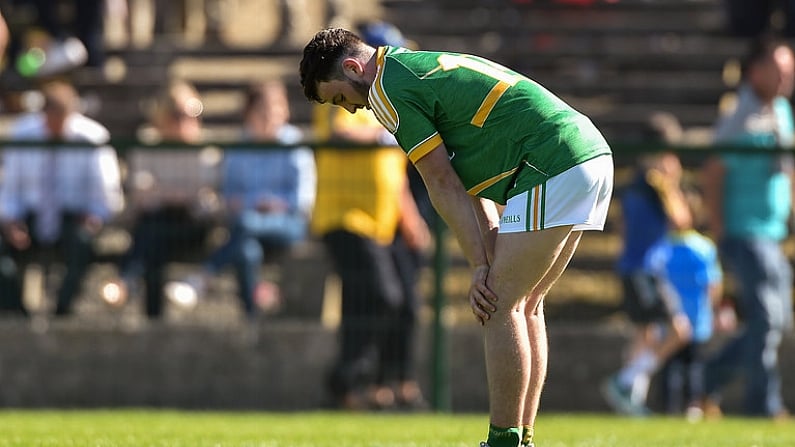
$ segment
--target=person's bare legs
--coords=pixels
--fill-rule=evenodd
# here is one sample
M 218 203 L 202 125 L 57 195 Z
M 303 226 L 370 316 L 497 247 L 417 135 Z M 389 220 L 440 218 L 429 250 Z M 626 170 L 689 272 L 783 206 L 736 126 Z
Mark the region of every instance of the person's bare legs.
M 543 295 L 534 310 L 530 310 L 529 306 L 525 306 L 524 312 L 527 321 L 528 339 L 531 349 L 531 368 L 527 391 L 524 400 L 524 406 L 522 416 L 523 437 L 525 436 L 524 430 L 533 430 L 539 407 L 542 390 L 546 379 L 548 360 L 548 341 L 543 306 L 544 308 Z M 528 440 L 532 440 L 532 432 L 528 435 Z
M 538 411 L 541 394 L 546 379 L 548 359 L 548 341 L 545 322 L 544 309 L 544 299 L 551 288 L 555 284 L 567 267 L 581 239 L 582 231 L 572 231 L 566 240 L 564 247 L 555 262 L 529 296 L 523 311 L 526 318 L 528 331 L 528 338 L 531 349 L 531 366 L 529 383 L 526 395 L 522 419 L 522 425 L 533 429 Z M 531 307 L 529 303 L 537 303 L 536 307 Z
M 529 320 L 524 312 L 525 308 L 536 309 L 542 296 L 530 293 L 556 265 L 558 259 L 567 247 L 571 226 L 562 226 L 534 232 L 500 234 L 497 238 L 494 257 L 487 283 L 498 297 L 497 310 L 485 324 L 485 352 L 490 405 L 490 423 L 499 427 L 520 427 L 523 421 L 525 403 L 533 372 L 545 370 L 546 358 L 546 348 L 540 349 L 537 356 L 544 359 L 537 366 L 533 366 L 533 348 L 529 336 L 531 329 L 528 325 Z M 533 333 L 544 331 L 543 318 L 533 320 Z M 561 271 L 553 275 L 547 289 L 551 286 L 569 260 L 561 266 Z M 532 392 L 539 396 L 543 378 Z

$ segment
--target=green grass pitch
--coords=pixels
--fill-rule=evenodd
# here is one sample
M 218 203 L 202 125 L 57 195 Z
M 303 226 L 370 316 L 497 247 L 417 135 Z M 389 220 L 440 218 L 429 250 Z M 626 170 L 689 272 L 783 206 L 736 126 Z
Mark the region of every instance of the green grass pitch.
M 476 447 L 486 434 L 487 415 L 453 414 L 358 414 L 323 412 L 293 413 L 229 412 L 194 412 L 159 410 L 94 410 L 90 411 L 30 410 L 19 411 L 3 410 L 0 414 L 0 447 L 53 447 L 57 446 L 92 447 L 417 447 Z M 537 423 L 536 446 L 541 447 L 752 447 L 795 446 L 795 423 L 776 423 L 763 420 L 736 419 L 730 418 L 717 422 L 690 423 L 678 418 L 652 418 L 635 420 L 606 415 L 583 415 L 544 414 Z

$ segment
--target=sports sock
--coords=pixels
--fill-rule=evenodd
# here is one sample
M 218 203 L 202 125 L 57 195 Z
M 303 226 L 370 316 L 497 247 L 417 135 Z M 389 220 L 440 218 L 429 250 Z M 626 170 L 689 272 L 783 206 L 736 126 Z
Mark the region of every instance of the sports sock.
M 501 428 L 490 424 L 487 442 L 490 447 L 519 447 L 522 436 L 522 429 L 518 427 Z
M 638 376 L 642 374 L 650 375 L 657 368 L 658 362 L 655 354 L 651 351 L 643 351 L 619 372 L 618 381 L 621 386 L 627 389 L 630 389 Z
M 630 399 L 633 404 L 638 405 L 645 406 L 646 402 L 651 378 L 648 374 L 638 374 L 635 379 L 631 387 Z
M 521 446 L 530 446 L 532 442 L 534 433 L 534 427 L 526 425 L 522 427 L 522 433 Z

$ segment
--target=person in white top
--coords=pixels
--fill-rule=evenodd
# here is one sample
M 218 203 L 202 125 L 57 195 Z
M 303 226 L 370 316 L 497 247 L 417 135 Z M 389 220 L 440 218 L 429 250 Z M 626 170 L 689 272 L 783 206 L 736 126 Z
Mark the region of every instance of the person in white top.
M 129 203 L 125 213 L 132 222 L 131 228 L 132 244 L 122 258 L 118 268 L 118 277 L 108 282 L 102 289 L 104 299 L 113 305 L 122 305 L 129 296 L 141 296 L 147 318 L 158 319 L 164 315 L 167 295 L 163 292 L 168 278 L 167 266 L 183 253 L 200 251 L 208 246 L 211 230 L 217 226 L 219 203 L 217 192 L 219 166 L 223 159 L 223 153 L 214 147 L 194 148 L 179 147 L 186 144 L 199 145 L 205 139 L 202 121 L 203 103 L 200 95 L 191 83 L 181 80 L 174 80 L 163 88 L 153 100 L 146 129 L 154 139 L 163 143 L 156 147 L 134 147 L 124 154 L 128 168 L 127 187 Z M 177 304 L 189 306 L 194 303 L 177 300 Z
M 21 293 L 21 278 L 25 262 L 41 250 L 56 250 L 66 265 L 66 272 L 58 292 L 55 314 L 62 315 L 70 314 L 72 301 L 79 291 L 81 282 L 93 257 L 93 242 L 105 223 L 121 210 L 124 204 L 119 165 L 115 150 L 107 144 L 110 138 L 108 130 L 97 122 L 79 112 L 79 95 L 72 85 L 61 81 L 53 81 L 43 86 L 44 106 L 41 112 L 23 115 L 11 125 L 10 140 L 49 142 L 47 146 L 24 145 L 3 148 L 3 177 L 0 183 L 0 233 L 2 240 L 0 247 L 0 265 L 17 267 L 0 269 L 0 277 L 8 286 L 7 299 L 15 303 Z M 52 146 L 54 142 L 72 143 L 68 146 Z M 87 143 L 76 147 L 73 143 Z M 25 312 L 20 305 L 14 307 Z

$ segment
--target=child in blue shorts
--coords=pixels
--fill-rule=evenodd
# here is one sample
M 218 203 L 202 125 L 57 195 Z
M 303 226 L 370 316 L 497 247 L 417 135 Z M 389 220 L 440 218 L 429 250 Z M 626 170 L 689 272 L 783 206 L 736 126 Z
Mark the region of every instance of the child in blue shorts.
M 687 403 L 687 417 L 698 417 L 696 401 L 703 393 L 703 354 L 704 346 L 713 335 L 713 309 L 717 305 L 722 294 L 722 271 L 718 258 L 716 246 L 712 240 L 693 229 L 672 231 L 650 248 L 645 259 L 645 268 L 655 280 L 661 292 L 669 297 L 669 302 L 675 303 L 679 313 L 687 316 L 690 328 L 690 340 L 669 359 L 664 385 L 667 390 L 666 397 L 669 412 L 678 412 L 682 405 L 682 395 Z

